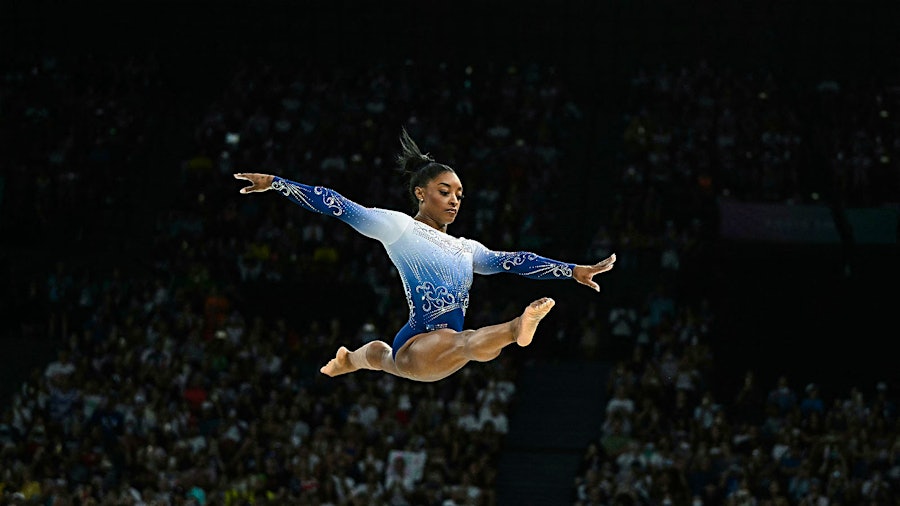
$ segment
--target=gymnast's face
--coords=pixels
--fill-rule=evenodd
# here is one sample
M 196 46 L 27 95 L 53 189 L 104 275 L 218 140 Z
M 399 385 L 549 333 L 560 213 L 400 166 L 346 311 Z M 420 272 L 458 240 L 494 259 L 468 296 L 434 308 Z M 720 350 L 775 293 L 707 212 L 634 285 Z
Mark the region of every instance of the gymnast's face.
M 423 187 L 416 187 L 415 192 L 419 202 L 418 219 L 440 230 L 445 230 L 447 225 L 454 221 L 460 208 L 463 197 L 463 188 L 459 178 L 454 172 L 444 171 L 433 178 Z

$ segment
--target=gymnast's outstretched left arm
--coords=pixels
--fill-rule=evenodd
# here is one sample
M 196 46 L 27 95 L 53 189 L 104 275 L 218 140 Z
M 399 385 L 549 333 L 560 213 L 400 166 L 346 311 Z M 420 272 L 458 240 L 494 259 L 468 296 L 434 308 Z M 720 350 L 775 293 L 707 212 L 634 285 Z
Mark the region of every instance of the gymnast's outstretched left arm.
M 502 272 L 508 272 L 518 274 L 533 279 L 572 279 L 599 292 L 599 285 L 592 279 L 595 275 L 609 271 L 613 268 L 616 258 L 615 253 L 594 265 L 582 265 L 566 263 L 551 259 L 529 252 L 507 252 L 490 250 L 477 241 L 471 240 L 468 242 L 473 245 L 473 260 L 475 272 L 481 274 L 492 274 Z

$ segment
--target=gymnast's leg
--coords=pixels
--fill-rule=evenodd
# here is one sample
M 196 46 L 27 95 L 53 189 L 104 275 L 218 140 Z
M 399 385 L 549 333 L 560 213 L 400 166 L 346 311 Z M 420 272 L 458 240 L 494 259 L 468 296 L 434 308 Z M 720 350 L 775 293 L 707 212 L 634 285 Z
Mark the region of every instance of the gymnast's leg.
M 350 351 L 342 345 L 338 350 L 336 356 L 320 369 L 322 373 L 332 377 L 356 371 L 362 369 L 368 370 L 383 371 L 397 376 L 404 377 L 398 370 L 394 362 L 391 348 L 386 342 L 376 340 L 367 343 L 354 351 Z
M 523 347 L 530 344 L 539 323 L 554 306 L 555 300 L 543 297 L 527 306 L 521 315 L 505 323 L 483 327 L 475 330 L 465 330 L 458 332 L 448 329 L 441 329 L 417 336 L 406 343 L 397 353 L 396 367 L 402 376 L 419 381 L 436 381 L 444 378 L 457 371 L 470 361 L 487 362 L 497 357 L 503 348 L 514 342 Z
M 513 342 L 523 347 L 530 344 L 539 323 L 555 304 L 555 300 L 548 298 L 542 298 L 528 305 L 521 315 L 511 321 L 474 330 L 468 330 L 461 332 L 464 343 L 463 353 L 467 359 L 482 362 L 490 361 L 497 357 L 502 349 Z

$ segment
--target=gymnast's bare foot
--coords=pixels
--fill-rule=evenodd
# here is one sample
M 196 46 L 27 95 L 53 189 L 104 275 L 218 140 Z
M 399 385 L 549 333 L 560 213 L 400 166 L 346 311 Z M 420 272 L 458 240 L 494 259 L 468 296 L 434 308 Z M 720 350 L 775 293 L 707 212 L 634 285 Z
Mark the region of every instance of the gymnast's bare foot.
M 320 368 L 320 372 L 329 376 L 332 377 L 347 373 L 354 372 L 357 368 L 351 363 L 349 350 L 342 345 L 337 351 L 335 358 L 331 359 L 326 365 Z
M 533 302 L 525 309 L 519 319 L 518 332 L 516 338 L 516 342 L 520 347 L 528 346 L 532 341 L 535 332 L 539 323 L 547 314 L 555 304 L 554 300 L 550 298 L 544 297 Z

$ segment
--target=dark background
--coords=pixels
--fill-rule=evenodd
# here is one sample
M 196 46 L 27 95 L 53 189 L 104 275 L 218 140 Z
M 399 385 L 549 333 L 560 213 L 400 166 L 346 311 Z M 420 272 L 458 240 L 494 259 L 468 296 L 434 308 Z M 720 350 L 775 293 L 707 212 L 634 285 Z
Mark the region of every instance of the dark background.
M 764 67 L 802 82 L 864 76 L 886 80 L 898 75 L 900 8 L 896 2 L 802 1 L 619 1 L 323 2 L 178 2 L 154 1 L 92 2 L 4 2 L 0 11 L 0 53 L 3 62 L 14 61 L 18 53 L 42 51 L 111 58 L 148 51 L 158 53 L 167 81 L 162 93 L 147 104 L 156 120 L 146 159 L 138 163 L 143 186 L 127 189 L 127 216 L 97 217 L 86 240 L 75 242 L 25 226 L 29 220 L 4 207 L 2 219 L 4 277 L 19 280 L 46 272 L 56 259 L 132 262 L 140 266 L 153 210 L 166 206 L 175 195 L 167 188 L 191 147 L 191 125 L 179 122 L 184 117 L 199 116 L 210 96 L 216 96 L 235 61 L 241 56 L 305 54 L 329 65 L 351 65 L 371 59 L 410 58 L 435 61 L 534 60 L 553 63 L 566 73 L 588 116 L 577 159 L 582 162 L 560 174 L 559 196 L 565 196 L 564 221 L 546 250 L 563 252 L 585 238 L 578 231 L 585 218 L 603 217 L 612 167 L 621 146 L 621 101 L 624 81 L 642 64 L 694 62 L 701 57 L 738 68 Z M 791 246 L 721 242 L 686 268 L 698 289 L 711 288 L 721 329 L 714 344 L 723 385 L 738 379 L 738 373 L 752 366 L 771 376 L 790 369 L 791 375 L 840 384 L 850 378 L 861 384 L 897 377 L 895 345 L 898 268 L 897 245 L 847 249 L 841 245 Z M 5 283 L 2 370 L 19 374 L 42 363 L 56 343 L 16 340 L 16 316 L 6 312 L 22 294 L 18 283 Z M 605 291 L 628 290 L 651 281 L 611 274 L 604 282 Z M 0 150 L 15 149 L 14 126 L 7 126 Z M 478 297 L 488 300 L 499 289 L 487 284 Z M 578 286 L 563 291 L 577 308 Z M 530 285 L 510 281 L 511 289 L 534 290 Z M 854 276 L 842 275 L 849 258 Z M 160 106 L 174 112 L 171 116 L 157 114 Z

